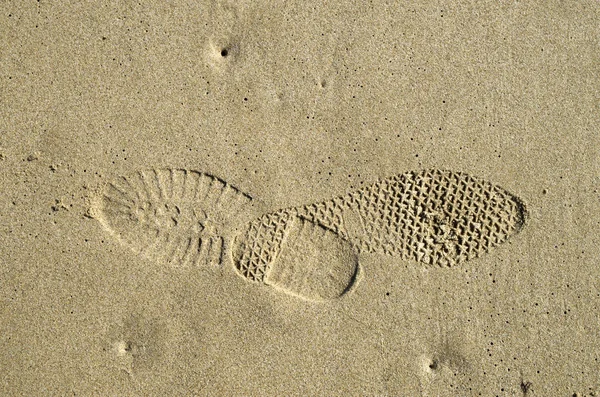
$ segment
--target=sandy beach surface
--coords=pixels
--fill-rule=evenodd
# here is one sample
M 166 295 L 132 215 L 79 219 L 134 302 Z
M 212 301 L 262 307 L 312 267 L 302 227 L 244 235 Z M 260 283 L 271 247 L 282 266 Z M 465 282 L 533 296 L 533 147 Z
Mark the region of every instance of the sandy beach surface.
M 600 2 L 594 1 L 543 2 L 227 1 L 37 1 L 3 1 L 0 11 L 0 395 L 5 396 L 600 396 Z

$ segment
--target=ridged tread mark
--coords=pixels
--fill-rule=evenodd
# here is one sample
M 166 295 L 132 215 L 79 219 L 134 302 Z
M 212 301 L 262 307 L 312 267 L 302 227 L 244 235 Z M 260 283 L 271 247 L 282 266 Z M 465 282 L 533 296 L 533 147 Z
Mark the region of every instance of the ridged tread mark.
M 248 216 L 246 211 L 251 209 L 252 197 L 214 175 L 183 169 L 167 169 L 151 168 L 136 171 L 129 175 L 116 177 L 105 185 L 94 204 L 98 207 L 98 219 L 105 228 L 135 252 L 170 266 L 186 266 L 194 264 L 217 266 L 222 263 L 225 239 L 234 237 L 231 234 L 241 217 Z
M 405 259 L 412 259 L 429 264 L 449 266 L 481 255 L 521 230 L 527 212 L 520 200 L 497 186 L 466 174 L 437 170 L 429 170 L 404 174 L 379 181 L 369 187 L 323 203 L 305 207 L 306 219 L 314 221 L 352 241 L 359 252 L 379 252 L 391 255 L 399 255 Z M 351 220 L 350 231 L 345 223 L 346 219 Z M 325 208 L 329 211 L 315 211 L 314 208 Z M 362 234 L 355 231 L 362 230 Z

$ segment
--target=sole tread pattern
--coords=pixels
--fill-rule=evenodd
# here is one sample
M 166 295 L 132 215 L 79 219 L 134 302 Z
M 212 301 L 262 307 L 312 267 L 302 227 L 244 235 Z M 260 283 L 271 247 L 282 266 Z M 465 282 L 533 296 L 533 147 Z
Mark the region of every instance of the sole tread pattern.
M 236 226 L 248 211 L 252 198 L 248 195 L 217 177 L 209 174 L 183 169 L 164 169 L 152 168 L 135 172 L 130 175 L 117 177 L 105 185 L 96 203 L 99 221 L 108 231 L 137 253 L 154 259 L 160 263 L 173 266 L 204 265 L 220 265 L 224 254 L 225 238 L 233 234 Z
M 313 300 L 333 299 L 344 294 L 356 280 L 358 272 L 358 255 L 362 253 L 376 253 L 389 255 L 434 266 L 450 267 L 483 255 L 521 231 L 526 221 L 527 212 L 521 200 L 498 186 L 464 173 L 441 170 L 427 170 L 402 174 L 378 181 L 369 186 L 333 199 L 300 207 L 279 210 L 248 221 L 253 214 L 250 196 L 213 175 L 183 169 L 151 168 L 115 178 L 105 185 L 95 203 L 97 218 L 108 231 L 137 253 L 171 266 L 219 266 L 225 257 L 225 247 L 231 246 L 234 266 L 238 273 L 248 281 L 267 284 L 296 296 Z M 245 225 L 239 233 L 238 225 Z
M 246 231 L 236 238 L 234 263 L 239 273 L 250 281 L 269 283 L 300 296 L 327 295 L 318 284 L 324 281 L 310 275 L 316 270 L 314 260 L 328 258 L 334 262 L 338 259 L 334 250 L 344 250 L 330 242 L 321 247 L 329 252 L 315 255 L 313 248 L 332 238 L 349 243 L 355 253 L 381 253 L 434 266 L 452 266 L 476 258 L 508 240 L 523 228 L 527 213 L 522 201 L 498 186 L 463 173 L 440 170 L 426 170 L 418 172 L 411 172 L 378 181 L 370 186 L 327 201 L 302 207 L 285 209 L 264 216 L 248 224 Z M 346 265 L 335 264 L 344 276 L 340 278 L 349 282 L 354 279 L 346 277 L 355 269 L 352 255 L 344 254 Z M 307 225 L 318 225 L 324 233 L 320 238 L 307 237 L 304 233 Z M 334 295 L 340 291 L 340 283 L 330 283 Z M 272 272 L 276 267 L 277 277 Z
M 380 181 L 347 197 L 349 203 L 347 211 L 354 211 L 360 218 L 365 231 L 350 237 L 359 252 L 377 252 L 394 255 L 432 265 L 451 266 L 474 258 L 505 242 L 508 238 L 521 230 L 525 221 L 526 211 L 521 201 L 501 188 L 490 183 L 463 173 L 435 170 L 429 170 L 400 175 Z
M 296 220 L 296 212 L 293 210 L 282 210 L 270 214 L 266 214 L 250 223 L 243 234 L 236 238 L 236 243 L 233 252 L 233 257 L 234 263 L 239 273 L 249 280 L 255 282 L 263 282 L 270 266 L 279 252 L 284 239 Z

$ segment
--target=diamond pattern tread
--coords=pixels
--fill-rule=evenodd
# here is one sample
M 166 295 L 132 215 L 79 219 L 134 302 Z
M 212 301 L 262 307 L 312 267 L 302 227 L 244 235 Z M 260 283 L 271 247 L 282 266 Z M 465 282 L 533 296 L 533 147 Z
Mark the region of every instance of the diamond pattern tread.
M 245 232 L 235 239 L 233 260 L 238 273 L 250 281 L 269 284 L 308 299 L 329 299 L 342 295 L 354 281 L 358 265 L 357 256 L 362 253 L 376 253 L 390 255 L 434 266 L 450 267 L 475 258 L 504 243 L 523 228 L 527 214 L 525 207 L 521 200 L 498 186 L 464 173 L 439 170 L 426 170 L 402 174 L 378 181 L 367 187 L 330 200 L 301 207 L 284 209 L 263 216 L 249 223 Z M 324 269 L 322 279 L 310 275 L 319 274 L 319 265 Z M 352 247 L 353 255 L 347 252 L 348 247 Z
M 322 207 L 330 208 L 334 215 L 322 210 L 319 216 L 307 216 L 312 220 L 335 231 L 352 242 L 358 252 L 375 252 L 398 256 L 431 265 L 450 266 L 475 258 L 501 244 L 520 231 L 524 225 L 527 213 L 524 205 L 520 199 L 501 188 L 481 179 L 463 173 L 439 170 L 425 170 L 391 177 L 377 182 L 370 186 L 321 204 Z

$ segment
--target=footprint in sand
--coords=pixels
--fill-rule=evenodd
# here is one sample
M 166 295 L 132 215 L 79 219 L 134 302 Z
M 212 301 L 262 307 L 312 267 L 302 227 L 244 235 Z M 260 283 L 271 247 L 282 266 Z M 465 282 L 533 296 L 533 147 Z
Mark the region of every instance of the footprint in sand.
M 93 213 L 107 231 L 138 254 L 154 260 L 159 263 L 179 267 L 202 265 L 218 266 L 222 263 L 227 241 L 235 232 L 235 228 L 253 218 L 252 198 L 219 178 L 205 173 L 180 169 L 148 169 L 139 171 L 127 176 L 117 177 L 105 185 L 101 193 L 95 200 Z
M 151 169 L 118 178 L 107 184 L 97 202 L 97 217 L 104 227 L 136 252 L 164 263 L 179 266 L 194 264 L 222 265 L 230 250 L 234 267 L 240 275 L 251 282 L 263 283 L 290 294 L 309 300 L 327 300 L 342 297 L 356 282 L 359 270 L 359 255 L 365 253 L 391 255 L 432 266 L 450 267 L 477 257 L 508 240 L 524 227 L 527 212 L 521 200 L 498 186 L 463 173 L 440 170 L 429 170 L 406 173 L 381 180 L 367 187 L 327 201 L 300 207 L 279 210 L 251 220 L 251 197 L 216 177 L 194 171 L 167 169 Z

